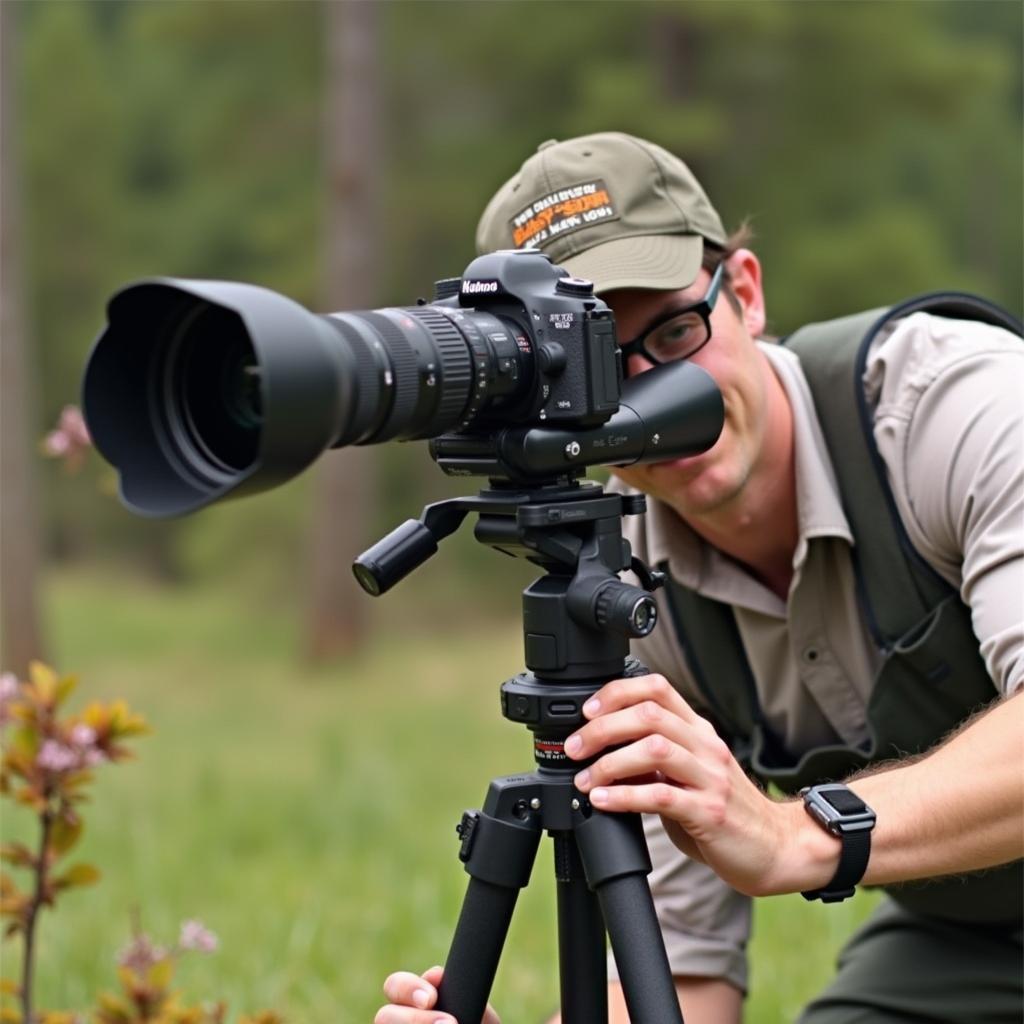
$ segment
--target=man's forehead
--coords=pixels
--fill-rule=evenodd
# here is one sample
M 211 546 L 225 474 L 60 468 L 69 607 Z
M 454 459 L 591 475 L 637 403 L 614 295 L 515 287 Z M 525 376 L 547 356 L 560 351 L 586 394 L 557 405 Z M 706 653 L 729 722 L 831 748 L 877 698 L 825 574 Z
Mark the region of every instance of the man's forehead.
M 672 290 L 636 289 L 620 289 L 602 293 L 601 298 L 610 306 L 617 317 L 627 317 L 642 320 L 653 318 L 678 307 L 698 302 L 704 297 L 702 276 L 687 288 Z

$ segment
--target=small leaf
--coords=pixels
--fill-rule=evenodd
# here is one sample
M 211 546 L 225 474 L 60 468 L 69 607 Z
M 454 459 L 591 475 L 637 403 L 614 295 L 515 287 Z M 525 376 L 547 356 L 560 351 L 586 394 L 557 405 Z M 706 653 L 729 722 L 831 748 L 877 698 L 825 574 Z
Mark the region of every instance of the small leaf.
M 79 681 L 77 675 L 72 674 L 61 678 L 56 685 L 56 690 L 55 694 L 56 702 L 59 706 L 76 688 Z
M 90 885 L 98 881 L 101 876 L 99 870 L 90 864 L 78 863 L 69 868 L 54 879 L 54 889 L 62 889 Z
M 99 734 L 103 735 L 106 731 L 109 725 L 110 719 L 110 714 L 107 708 L 99 702 L 90 702 L 83 711 L 81 717 L 83 722 L 92 728 Z
M 166 991 L 173 979 L 175 963 L 172 957 L 168 956 L 151 965 L 146 972 L 145 979 L 148 985 L 162 992 Z
M 109 993 L 101 993 L 97 1003 L 96 1020 L 102 1024 L 132 1024 L 133 1016 L 130 1004 L 120 997 Z
M 0 843 L 0 859 L 14 866 L 34 868 L 36 861 L 34 855 L 25 844 L 18 842 Z
M 45 797 L 35 786 L 28 785 L 21 788 L 15 792 L 14 798 L 17 802 L 32 808 L 32 809 L 41 814 L 47 810 L 48 803 Z
M 36 729 L 30 726 L 21 726 L 11 731 L 6 743 L 5 760 L 12 768 L 21 769 L 32 765 L 40 747 L 40 736 Z
M 49 666 L 39 661 L 31 661 L 29 668 L 30 680 L 41 702 L 49 705 L 55 702 L 58 685 L 58 677 L 56 672 Z
M 8 978 L 0 978 L 0 993 L 16 997 L 21 995 L 21 988 L 19 984 L 16 980 Z
M 149 727 L 141 715 L 133 713 L 123 699 L 117 699 L 110 707 L 110 734 L 114 737 L 123 737 L 141 734 L 149 732 Z
M 86 769 L 70 773 L 63 778 L 61 782 L 61 788 L 66 795 L 75 794 L 85 786 L 92 782 L 94 777 L 91 771 Z
M 22 1014 L 18 1010 L 8 1007 L 0 1008 L 0 1021 L 4 1024 L 21 1024 L 23 1019 Z
M 51 828 L 49 843 L 49 847 L 55 856 L 60 856 L 68 852 L 77 842 L 81 836 L 83 829 L 83 823 L 80 817 L 68 808 L 56 818 Z

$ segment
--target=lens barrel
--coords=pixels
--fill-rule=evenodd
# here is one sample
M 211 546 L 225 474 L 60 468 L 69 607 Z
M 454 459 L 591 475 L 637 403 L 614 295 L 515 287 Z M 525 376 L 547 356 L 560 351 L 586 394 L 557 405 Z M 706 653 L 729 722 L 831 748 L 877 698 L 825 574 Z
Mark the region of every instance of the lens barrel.
M 433 306 L 314 315 L 286 297 L 260 287 L 232 282 L 157 279 L 132 285 L 115 295 L 108 306 L 108 324 L 95 344 L 86 368 L 83 396 L 84 415 L 98 450 L 119 470 L 122 498 L 130 509 L 147 516 L 171 516 L 190 512 L 228 495 L 252 493 L 274 487 L 302 471 L 328 447 L 430 437 L 465 426 L 482 413 L 515 408 L 531 390 L 533 357 L 514 326 L 489 313 Z

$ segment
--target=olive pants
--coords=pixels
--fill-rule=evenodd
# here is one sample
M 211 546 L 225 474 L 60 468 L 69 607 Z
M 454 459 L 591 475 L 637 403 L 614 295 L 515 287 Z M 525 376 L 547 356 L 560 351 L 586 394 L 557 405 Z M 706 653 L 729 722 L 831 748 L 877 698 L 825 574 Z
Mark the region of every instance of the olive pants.
M 804 1010 L 798 1024 L 1020 1024 L 1024 1019 L 1024 935 L 1020 929 L 962 926 L 908 912 L 887 898 L 845 946 L 838 958 L 838 973 L 829 986 Z

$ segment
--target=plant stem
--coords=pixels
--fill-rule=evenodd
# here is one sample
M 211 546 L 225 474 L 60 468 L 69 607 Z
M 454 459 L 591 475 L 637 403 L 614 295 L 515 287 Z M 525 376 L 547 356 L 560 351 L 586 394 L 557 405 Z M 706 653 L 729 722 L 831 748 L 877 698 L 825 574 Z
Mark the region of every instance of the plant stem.
M 39 912 L 42 906 L 48 868 L 47 855 L 49 839 L 53 819 L 53 815 L 47 804 L 47 809 L 40 814 L 41 830 L 40 845 L 35 867 L 35 890 L 25 924 L 21 987 L 22 1015 L 23 1024 L 33 1024 L 32 1005 L 32 993 L 34 961 L 35 928 Z

